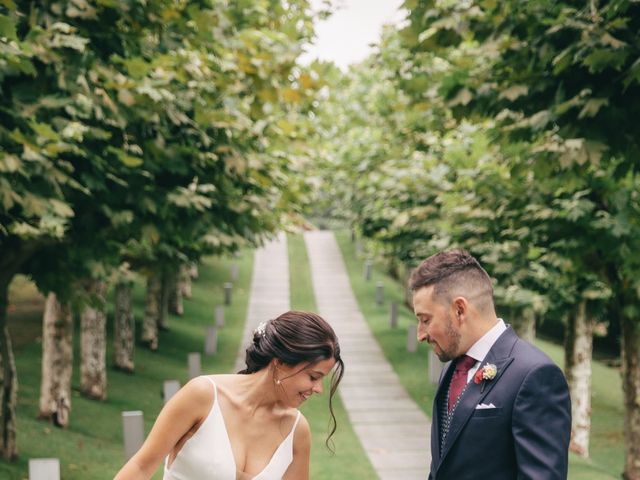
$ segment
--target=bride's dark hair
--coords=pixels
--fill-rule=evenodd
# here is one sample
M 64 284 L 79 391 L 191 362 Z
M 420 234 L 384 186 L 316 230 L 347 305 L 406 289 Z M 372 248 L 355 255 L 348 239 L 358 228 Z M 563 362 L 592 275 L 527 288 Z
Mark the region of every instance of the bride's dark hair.
M 329 441 L 336 430 L 337 424 L 333 408 L 333 397 L 344 374 L 344 364 L 340 356 L 340 347 L 333 328 L 320 316 L 312 312 L 296 311 L 289 311 L 263 324 L 254 331 L 253 341 L 246 350 L 245 364 L 247 368 L 237 373 L 242 374 L 250 374 L 266 368 L 274 358 L 285 364 L 292 366 L 305 362 L 312 364 L 332 358 L 337 361 L 332 374 L 329 401 L 329 406 L 332 422 L 331 428 L 325 444 L 329 447 Z

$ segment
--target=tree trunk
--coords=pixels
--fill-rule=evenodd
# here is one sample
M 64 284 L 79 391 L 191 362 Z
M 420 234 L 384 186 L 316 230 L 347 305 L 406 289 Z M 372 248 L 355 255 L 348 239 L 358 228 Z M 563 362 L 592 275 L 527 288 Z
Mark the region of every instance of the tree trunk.
M 168 276 L 169 281 L 168 284 L 168 311 L 179 316 L 184 315 L 183 298 L 183 293 L 181 268 L 178 271 L 169 273 Z
M 640 480 L 640 323 L 622 314 L 622 367 L 625 414 L 624 428 L 625 464 L 623 476 L 624 480 Z
M 158 346 L 158 322 L 161 306 L 161 295 L 162 285 L 161 278 L 156 272 L 152 272 L 149 276 L 147 282 L 147 286 L 143 324 L 143 328 L 141 340 L 143 344 L 153 351 L 157 350 Z
M 61 305 L 54 293 L 50 292 L 47 296 L 43 318 L 41 382 L 38 417 L 51 420 L 56 426 L 67 427 L 71 408 L 71 384 L 73 364 L 73 317 L 70 306 L 66 303 Z
M 195 280 L 198 279 L 199 273 L 198 265 L 197 263 L 193 263 L 188 267 L 189 269 L 189 274 L 191 278 Z
M 409 286 L 409 281 L 412 273 L 412 269 L 407 265 L 405 265 L 404 276 L 403 274 L 404 298 L 405 304 L 410 311 L 413 311 L 413 293 Z
M 3 458 L 9 460 L 17 459 L 16 420 L 16 414 L 17 392 L 18 388 L 17 375 L 12 349 L 7 320 L 8 294 L 9 281 L 2 281 L 0 285 L 0 450 Z
M 114 366 L 118 369 L 130 373 L 134 371 L 135 326 L 134 317 L 132 307 L 132 284 L 128 281 L 121 281 L 116 284 L 115 293 L 114 330 L 114 341 L 113 345 L 114 353 Z
M 167 270 L 163 269 L 160 274 L 161 282 L 161 286 L 159 302 L 160 307 L 159 311 L 158 320 L 158 328 L 163 331 L 169 331 L 168 316 L 169 295 L 170 285 L 170 276 Z
M 181 293 L 184 298 L 188 299 L 192 298 L 192 286 L 191 277 L 187 265 L 183 265 L 180 267 L 179 276 L 180 280 L 179 287 L 181 289 Z
M 536 335 L 535 314 L 534 310 L 529 307 L 521 310 L 519 315 L 516 313 L 511 320 L 513 323 L 513 327 L 517 335 L 524 340 L 533 343 Z
M 589 441 L 591 421 L 591 390 L 593 335 L 594 321 L 587 316 L 586 300 L 582 300 L 578 305 L 575 314 L 569 316 L 565 338 L 565 373 L 570 391 L 572 407 L 572 429 L 570 450 L 583 457 L 589 457 Z
M 85 305 L 81 315 L 80 376 L 80 389 L 82 394 L 90 398 L 100 400 L 106 399 L 107 393 L 106 360 L 106 327 L 105 296 L 106 286 L 104 282 L 91 280 L 87 289 L 92 298 L 90 303 Z

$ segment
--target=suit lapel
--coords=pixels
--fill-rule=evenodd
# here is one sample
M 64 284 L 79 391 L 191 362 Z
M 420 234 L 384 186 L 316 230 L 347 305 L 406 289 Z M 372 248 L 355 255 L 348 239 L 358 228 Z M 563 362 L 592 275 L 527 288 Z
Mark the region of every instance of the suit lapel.
M 476 384 L 473 379 L 468 384 L 455 410 L 444 446 L 440 453 L 438 467 L 442 462 L 471 416 L 474 412 L 475 408 L 493 388 L 497 383 L 504 372 L 513 360 L 510 356 L 513 345 L 518 338 L 511 328 L 508 328 L 498 339 L 480 365 L 481 368 L 488 363 L 492 363 L 496 365 L 497 371 L 496 377 L 490 381 L 485 381 L 485 386 L 483 390 L 482 383 Z M 438 395 L 442 389 L 442 384 L 438 390 Z

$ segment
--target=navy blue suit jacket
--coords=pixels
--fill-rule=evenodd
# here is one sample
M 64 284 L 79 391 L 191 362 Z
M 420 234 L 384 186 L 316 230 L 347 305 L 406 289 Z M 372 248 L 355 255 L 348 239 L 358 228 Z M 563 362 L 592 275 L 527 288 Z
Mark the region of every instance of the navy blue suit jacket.
M 562 371 L 540 350 L 519 338 L 511 328 L 507 328 L 494 344 L 481 365 L 491 363 L 497 366 L 497 376 L 491 380 L 485 380 L 484 388 L 472 379 L 461 398 L 452 418 L 450 429 L 442 450 L 439 445 L 441 420 L 438 410 L 447 392 L 453 370 L 451 363 L 443 372 L 434 402 L 431 437 L 432 464 L 429 478 L 433 480 L 525 480 L 563 480 L 567 479 L 568 455 L 571 427 L 571 410 L 568 386 Z M 479 403 L 492 404 L 497 408 L 475 409 Z

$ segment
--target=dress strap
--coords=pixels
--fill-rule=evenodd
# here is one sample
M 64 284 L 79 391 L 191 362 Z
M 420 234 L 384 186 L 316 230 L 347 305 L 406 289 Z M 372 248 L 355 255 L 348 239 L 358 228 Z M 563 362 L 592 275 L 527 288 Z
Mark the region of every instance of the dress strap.
M 207 378 L 213 386 L 214 390 L 214 403 L 218 402 L 217 401 L 217 387 L 215 382 L 208 376 L 204 377 Z
M 294 432 L 297 426 L 301 416 L 301 412 L 298 410 L 297 416 L 291 431 L 292 434 Z

